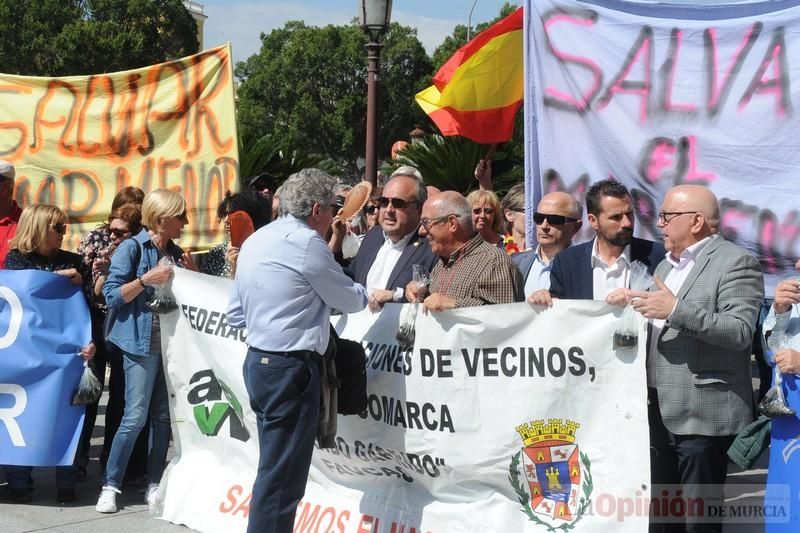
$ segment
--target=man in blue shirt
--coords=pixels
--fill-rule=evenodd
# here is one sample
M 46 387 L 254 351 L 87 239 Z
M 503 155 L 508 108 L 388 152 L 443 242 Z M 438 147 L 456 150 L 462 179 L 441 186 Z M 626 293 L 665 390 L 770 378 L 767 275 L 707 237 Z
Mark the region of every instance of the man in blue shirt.
M 283 216 L 254 233 L 243 245 L 239 255 L 235 280 L 227 312 L 228 323 L 235 327 L 246 327 L 249 348 L 244 365 L 244 379 L 251 406 L 257 416 L 260 450 L 258 469 L 251 500 L 248 533 L 292 532 L 297 506 L 304 493 L 319 418 L 321 357 L 328 345 L 331 307 L 350 313 L 362 310 L 367 304 L 366 289 L 346 276 L 336 262 L 323 237 L 330 227 L 336 211 L 334 178 L 316 169 L 305 169 L 289 177 L 282 187 L 280 205 Z

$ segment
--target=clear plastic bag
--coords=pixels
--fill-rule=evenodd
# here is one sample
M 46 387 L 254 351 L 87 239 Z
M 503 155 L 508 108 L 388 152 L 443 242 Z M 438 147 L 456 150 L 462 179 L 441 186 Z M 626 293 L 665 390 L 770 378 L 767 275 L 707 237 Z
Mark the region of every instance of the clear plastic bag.
M 774 372 L 773 386 L 767 392 L 759 404 L 758 409 L 762 414 L 770 418 L 774 418 L 782 416 L 790 416 L 794 415 L 796 411 L 788 406 L 783 390 L 782 383 L 782 373 L 776 365 Z M 767 343 L 772 355 L 773 360 L 776 353 L 781 349 L 785 347 L 786 341 L 786 333 L 782 331 L 774 332 L 769 336 Z
M 171 289 L 172 285 L 171 280 L 163 284 L 154 285 L 154 295 L 145 303 L 152 312 L 161 314 L 170 312 L 178 308 L 177 304 Z M 157 266 L 166 266 L 174 268 L 175 264 L 171 257 L 165 256 L 158 261 Z
M 623 311 L 613 337 L 613 345 L 615 349 L 636 347 L 638 341 L 638 320 L 635 312 L 632 306 L 626 305 Z M 646 291 L 653 285 L 654 279 L 649 273 L 646 266 L 641 261 L 634 261 L 630 267 L 629 278 L 629 285 L 630 289 L 638 291 Z
M 413 267 L 413 280 L 417 285 L 419 289 L 417 301 L 413 302 L 405 311 L 401 319 L 400 324 L 395 336 L 402 350 L 406 350 L 413 347 L 415 340 L 415 323 L 418 312 L 420 298 L 427 294 L 427 290 L 430 284 L 430 274 L 425 266 L 415 264 Z
M 73 396 L 72 401 L 72 405 L 83 405 L 96 403 L 101 397 L 103 388 L 101 383 L 91 370 L 90 361 L 84 361 L 84 369 L 76 391 Z

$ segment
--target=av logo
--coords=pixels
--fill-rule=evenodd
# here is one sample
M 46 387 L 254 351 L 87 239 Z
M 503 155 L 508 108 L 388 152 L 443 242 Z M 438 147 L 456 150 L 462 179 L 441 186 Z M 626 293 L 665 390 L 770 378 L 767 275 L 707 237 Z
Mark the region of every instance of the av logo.
M 216 438 L 227 419 L 229 421 L 229 431 L 230 437 L 244 442 L 249 441 L 250 435 L 244 424 L 243 410 L 240 403 L 229 387 L 221 380 L 217 378 L 211 368 L 194 373 L 190 380 L 190 384 L 194 384 L 187 397 L 187 401 L 194 406 L 193 413 L 195 421 L 200 431 L 205 435 Z

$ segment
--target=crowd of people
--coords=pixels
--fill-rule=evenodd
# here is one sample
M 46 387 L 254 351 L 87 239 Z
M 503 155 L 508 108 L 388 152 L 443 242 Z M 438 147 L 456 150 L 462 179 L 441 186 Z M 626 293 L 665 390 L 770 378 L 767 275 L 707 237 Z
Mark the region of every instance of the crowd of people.
M 0 255 L 6 269 L 46 269 L 82 286 L 92 313 L 93 341 L 82 351 L 102 381 L 110 365 L 109 402 L 101 461 L 106 473 L 96 511 L 112 513 L 126 477 L 145 480 L 147 501 L 153 503 L 166 458 L 171 429 L 153 290 L 170 280 L 175 266 L 234 279 L 227 311 L 228 325 L 247 328 L 249 348 L 242 373 L 257 420 L 260 454 L 247 531 L 253 532 L 292 531 L 296 506 L 303 495 L 320 414 L 320 378 L 330 343 L 330 310 L 379 312 L 386 303 L 420 302 L 427 312 L 524 301 L 546 308 L 559 298 L 601 300 L 615 306 L 630 306 L 649 321 L 647 377 L 653 485 L 681 486 L 686 497 L 719 498 L 726 479 L 728 445 L 755 415 L 750 375 L 751 347 L 765 290 L 758 260 L 720 235 L 720 206 L 711 190 L 697 185 L 678 185 L 667 193 L 657 217 L 664 243 L 635 238 L 635 207 L 630 192 L 616 180 L 601 180 L 587 189 L 585 206 L 564 191 L 544 194 L 533 213 L 536 248 L 526 250 L 524 186 L 516 185 L 501 199 L 491 189 L 490 164 L 482 160 L 474 171 L 480 187 L 468 195 L 428 187 L 417 169 L 401 166 L 368 198 L 359 212 L 346 220 L 338 216 L 348 191 L 323 171 L 308 168 L 289 177 L 279 188 L 274 177 L 264 173 L 248 180 L 248 190 L 226 196 L 216 213 L 226 229 L 226 240 L 196 260 L 175 244 L 188 220 L 183 196 L 160 188 L 147 194 L 131 186 L 116 194 L 107 222 L 83 237 L 77 255 L 60 249 L 68 218 L 59 208 L 35 204 L 21 210 L 13 199 L 14 167 L 0 161 Z M 57 469 L 59 502 L 75 500 L 75 480 L 85 475 L 97 406 L 89 406 L 74 466 Z M 800 303 L 800 283 L 792 279 L 777 286 L 770 327 L 797 329 L 794 303 Z M 18 502 L 31 501 L 30 469 L 5 466 L 11 497 Z M 230 223 L 235 213 L 246 213 L 253 227 L 243 244 L 235 241 Z M 656 279 L 650 290 L 634 290 L 630 284 L 631 269 L 638 263 Z M 800 371 L 800 352 L 787 348 L 776 357 L 781 372 Z M 688 516 L 685 524 L 661 524 L 664 530 L 721 531 L 721 524 L 695 523 Z M 583 210 L 595 236 L 586 243 L 571 245 L 583 225 Z M 427 284 L 414 279 L 415 268 L 430 273 Z M 355 245 L 350 254 L 344 250 L 347 236 Z

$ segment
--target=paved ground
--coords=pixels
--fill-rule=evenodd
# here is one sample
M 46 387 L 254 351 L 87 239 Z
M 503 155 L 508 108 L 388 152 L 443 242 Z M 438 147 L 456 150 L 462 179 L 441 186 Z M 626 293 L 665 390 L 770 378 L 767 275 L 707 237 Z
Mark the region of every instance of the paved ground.
M 101 515 L 94 510 L 101 483 L 101 473 L 98 459 L 100 439 L 93 439 L 92 458 L 89 467 L 87 480 L 77 484 L 78 499 L 74 504 L 60 505 L 56 503 L 55 474 L 53 468 L 39 468 L 34 470 L 35 489 L 32 503 L 27 505 L 12 504 L 0 498 L 0 533 L 60 532 L 65 533 L 136 533 L 140 532 L 171 533 L 190 533 L 194 530 L 151 517 L 144 501 L 144 495 L 133 488 L 126 488 L 117 501 L 124 507 L 115 515 Z M 768 459 L 768 454 L 764 453 L 753 470 L 744 471 L 730 464 L 726 498 L 728 504 L 745 505 L 760 505 L 763 501 Z M 727 523 L 724 533 L 761 533 L 764 529 L 761 523 Z M 103 416 L 105 400 L 105 394 L 101 403 L 95 435 L 102 435 Z M 0 475 L 0 485 L 5 482 Z

